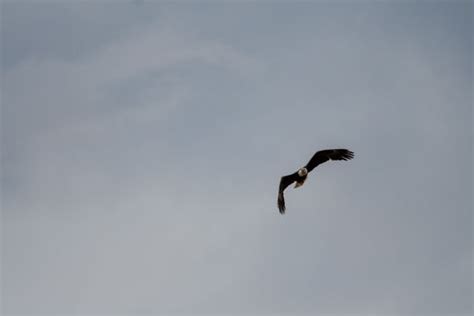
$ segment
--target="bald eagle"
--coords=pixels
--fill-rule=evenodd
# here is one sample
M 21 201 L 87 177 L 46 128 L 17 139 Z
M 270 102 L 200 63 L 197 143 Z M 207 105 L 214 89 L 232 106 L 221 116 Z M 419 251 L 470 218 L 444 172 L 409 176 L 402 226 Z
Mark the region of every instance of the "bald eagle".
M 290 185 L 295 182 L 294 188 L 297 188 L 303 185 L 308 175 L 314 168 L 323 163 L 330 160 L 349 160 L 353 158 L 355 154 L 351 151 L 346 149 L 328 149 L 316 152 L 306 165 L 293 174 L 287 175 L 282 177 L 280 181 L 278 196 L 278 207 L 281 214 L 284 214 L 286 209 L 284 197 L 284 190 Z

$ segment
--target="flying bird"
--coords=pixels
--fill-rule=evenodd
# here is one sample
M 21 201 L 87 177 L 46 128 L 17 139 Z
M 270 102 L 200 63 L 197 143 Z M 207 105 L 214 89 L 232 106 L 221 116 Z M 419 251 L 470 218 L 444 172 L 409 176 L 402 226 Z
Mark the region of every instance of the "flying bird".
M 353 158 L 355 154 L 351 151 L 346 149 L 328 149 L 316 152 L 306 165 L 298 170 L 298 171 L 292 174 L 281 177 L 279 188 L 278 197 L 278 207 L 281 214 L 284 214 L 286 209 L 284 195 L 284 190 L 293 183 L 295 183 L 294 189 L 302 186 L 307 178 L 309 172 L 319 165 L 330 160 L 349 160 Z

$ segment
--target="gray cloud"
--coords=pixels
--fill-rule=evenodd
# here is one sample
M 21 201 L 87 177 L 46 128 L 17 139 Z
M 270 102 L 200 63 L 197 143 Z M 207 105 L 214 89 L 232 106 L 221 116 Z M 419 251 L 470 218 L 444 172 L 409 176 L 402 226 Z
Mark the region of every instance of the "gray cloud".
M 4 314 L 302 314 L 468 315 L 472 310 L 472 12 L 470 3 L 405 5 L 375 3 L 362 5 L 280 4 L 158 4 L 146 2 L 139 4 L 4 5 L 6 22 L 2 22 L 3 61 L 2 80 L 2 297 Z M 288 214 L 283 217 L 276 212 L 276 193 L 279 177 L 303 164 L 317 148 L 349 147 L 357 153 L 354 161 L 320 166 L 302 189 L 287 191 Z M 70 34 L 86 39 L 79 48 L 70 43 Z M 47 35 L 49 16 L 57 17 L 53 34 Z M 89 32 L 101 23 L 111 26 L 94 35 Z M 41 46 L 31 39 L 45 39 Z

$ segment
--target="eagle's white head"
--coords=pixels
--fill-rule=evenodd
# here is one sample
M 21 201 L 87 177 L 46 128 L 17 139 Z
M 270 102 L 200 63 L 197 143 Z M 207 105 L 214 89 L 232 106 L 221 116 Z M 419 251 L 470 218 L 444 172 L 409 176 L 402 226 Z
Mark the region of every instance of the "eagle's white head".
M 303 177 L 307 175 L 308 173 L 307 169 L 303 167 L 304 168 L 300 168 L 298 171 L 298 175 L 301 177 Z

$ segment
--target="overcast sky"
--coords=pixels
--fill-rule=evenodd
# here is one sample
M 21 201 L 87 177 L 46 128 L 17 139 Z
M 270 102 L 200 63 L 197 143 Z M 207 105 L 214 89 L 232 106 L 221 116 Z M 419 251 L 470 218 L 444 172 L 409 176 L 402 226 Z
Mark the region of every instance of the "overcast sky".
M 98 1 L 5 1 L 1 3 L 2 253 L 2 309 L 5 315 L 357 315 L 469 315 L 472 311 L 473 256 L 472 229 L 472 111 L 473 1 L 422 1 L 298 2 L 242 1 L 218 2 Z M 354 161 L 327 163 L 314 170 L 303 187 L 286 191 L 287 215 L 279 215 L 276 203 L 279 178 L 302 167 L 317 149 L 344 147 L 355 151 Z

